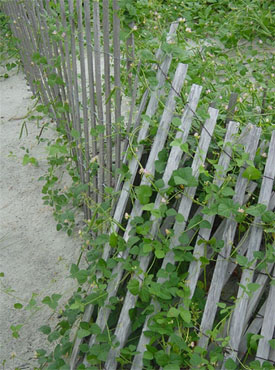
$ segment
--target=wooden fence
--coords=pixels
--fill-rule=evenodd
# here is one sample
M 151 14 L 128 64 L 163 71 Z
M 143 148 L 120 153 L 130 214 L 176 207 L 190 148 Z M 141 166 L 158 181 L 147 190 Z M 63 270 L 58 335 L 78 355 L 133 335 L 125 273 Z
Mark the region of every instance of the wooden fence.
M 103 202 L 104 184 L 115 187 L 120 196 L 115 205 L 110 234 L 120 235 L 126 244 L 133 235 L 133 220 L 143 215 L 149 216 L 150 226 L 147 237 L 153 242 L 162 236 L 170 235 L 168 252 L 156 259 L 161 263 L 161 271 L 166 271 L 168 266 L 179 267 L 182 239 L 192 240 L 192 246 L 188 249 L 183 245 L 183 252 L 189 256 L 184 284 L 188 291 L 188 299 L 193 297 L 205 271 L 205 261 L 211 258 L 212 264 L 207 270 L 208 290 L 205 295 L 206 302 L 198 328 L 193 328 L 199 336 L 197 346 L 209 351 L 224 340 L 224 359 L 217 364 L 217 369 L 225 369 L 227 359 L 240 360 L 247 354 L 247 334 L 252 333 L 261 334 L 257 352 L 249 355 L 261 362 L 265 360 L 275 363 L 274 352 L 269 343 L 274 334 L 275 318 L 274 313 L 275 287 L 269 281 L 274 278 L 274 262 L 269 262 L 263 271 L 256 268 L 258 252 L 266 247 L 260 215 L 255 216 L 249 228 L 241 231 L 232 211 L 222 217 L 215 207 L 215 196 L 210 196 L 207 205 L 209 212 L 203 212 L 196 199 L 198 179 L 204 168 L 211 165 L 211 149 L 214 145 L 220 153 L 213 180 L 217 190 L 224 188 L 230 172 L 237 173 L 234 191 L 228 194 L 233 203 L 239 205 L 239 213 L 249 206 L 254 193 L 259 193 L 258 203 L 273 211 L 275 207 L 274 181 L 275 171 L 275 130 L 269 143 L 260 140 L 262 130 L 248 123 L 239 135 L 239 124 L 231 120 L 236 97 L 232 95 L 226 122 L 227 127 L 222 146 L 216 143 L 214 132 L 218 118 L 218 110 L 212 107 L 208 108 L 208 118 L 203 122 L 197 112 L 202 86 L 192 85 L 185 102 L 185 106 L 176 128 L 170 124 L 175 116 L 188 68 L 185 64 L 178 64 L 171 83 L 168 75 L 173 57 L 159 50 L 156 56 L 158 85 L 153 91 L 145 90 L 137 115 L 132 115 L 135 106 L 137 79 L 134 85 L 128 125 L 125 130 L 132 135 L 122 142 L 120 125 L 121 111 L 119 21 L 116 14 L 118 3 L 113 1 L 113 19 L 110 24 L 109 2 L 103 0 L 104 92 L 102 90 L 100 12 L 99 1 L 92 1 L 93 25 L 91 19 L 90 1 L 85 0 L 35 1 L 6 1 L 2 7 L 13 19 L 12 28 L 21 44 L 20 50 L 27 78 L 34 93 L 39 92 L 42 101 L 59 125 L 64 126 L 69 139 L 73 142 L 81 181 L 89 186 L 88 194 L 96 202 Z M 136 263 L 136 269 L 132 270 L 128 285 L 135 281 L 139 293 L 155 260 L 152 252 L 140 256 L 131 254 L 133 243 L 124 250 L 119 252 L 106 289 L 103 306 L 87 304 L 81 322 L 90 322 L 92 317 L 101 332 L 107 329 L 115 336 L 117 345 L 110 348 L 104 366 L 105 370 L 115 370 L 118 365 L 117 359 L 130 336 L 135 333 L 129 312 L 137 307 L 140 293 L 133 294 L 125 287 L 124 276 L 128 276 L 124 263 L 130 256 Z M 169 205 L 162 192 L 156 192 L 153 204 L 145 209 L 138 199 L 131 202 L 131 190 L 138 186 L 152 187 L 156 173 L 156 164 L 162 151 L 168 145 L 169 155 L 161 176 L 162 189 L 167 188 L 174 171 L 181 169 L 187 178 L 187 186 L 181 186 L 181 196 Z M 137 351 L 130 366 L 131 370 L 143 369 L 144 356 L 153 345 L 146 333 L 153 329 L 154 318 L 162 309 L 153 295 L 149 306 L 154 309 L 147 314 L 138 335 Z M 223 306 L 223 297 L 228 290 L 235 271 L 240 273 L 240 283 L 234 285 L 233 299 L 229 299 L 232 310 L 223 326 L 217 329 L 216 338 L 210 338 L 209 332 L 214 329 L 217 316 Z M 256 153 L 264 152 L 268 146 L 268 151 L 265 167 L 260 181 L 253 181 L 243 174 L 254 160 Z M 169 292 L 169 278 L 155 274 L 152 284 L 170 297 L 174 306 L 189 314 L 189 309 L 182 300 L 171 296 Z M 79 363 L 89 366 L 89 358 L 81 350 L 82 339 L 76 338 L 70 361 L 71 370 L 76 369 Z M 149 151 L 145 141 L 149 137 L 150 122 L 159 110 L 159 104 L 166 99 Z M 232 168 L 235 146 L 242 149 L 246 160 L 240 168 Z M 126 178 L 120 177 L 113 181 L 113 161 L 118 169 L 121 162 L 128 166 L 129 173 Z M 98 156 L 99 170 L 91 188 L 91 162 Z M 115 297 L 123 303 L 117 318 L 112 317 L 112 302 Z M 101 259 L 106 262 L 113 253 L 109 242 L 104 245 Z M 168 217 L 159 216 L 158 211 L 162 203 L 166 204 L 171 213 Z M 186 144 L 195 137 L 197 145 L 193 156 L 188 152 Z M 95 333 L 89 337 L 89 349 L 96 345 L 99 337 Z M 198 229 L 195 233 L 190 222 L 194 215 L 199 217 Z M 115 116 L 111 112 L 111 89 L 115 92 Z M 168 40 L 175 34 L 177 26 L 177 21 L 171 25 Z M 113 57 L 110 53 L 110 35 L 111 23 L 113 31 Z M 114 83 L 112 86 L 110 58 L 114 59 Z M 91 210 L 85 206 L 85 217 L 89 218 Z M 99 282 L 103 274 L 99 268 L 96 277 Z M 214 239 L 220 247 L 210 248 Z M 127 221 L 123 218 L 127 210 Z M 167 84 L 170 90 L 166 96 Z M 85 11 L 83 20 L 82 6 Z
M 120 23 L 118 15 L 118 0 L 114 0 L 111 7 L 108 0 L 104 0 L 101 7 L 99 1 L 79 0 L 75 1 L 25 0 L 20 1 L 8 0 L 1 3 L 2 9 L 11 19 L 11 28 L 18 41 L 18 45 L 25 73 L 29 84 L 34 94 L 39 97 L 42 104 L 41 110 L 52 117 L 60 129 L 64 129 L 76 157 L 76 161 L 81 182 L 88 185 L 87 195 L 95 202 L 102 203 L 104 196 L 104 186 L 114 186 L 115 169 L 119 169 L 122 158 L 122 133 L 124 129 L 121 119 L 121 89 L 120 76 L 121 70 L 120 35 Z M 86 220 L 91 217 L 90 207 L 84 204 L 84 211 Z M 133 44 L 133 35 L 131 34 L 128 43 Z M 123 53 L 129 65 L 131 58 Z
M 169 252 L 163 257 L 161 272 L 169 265 L 178 266 L 177 249 L 182 242 L 181 237 L 186 234 L 188 239 L 196 238 L 184 285 L 189 288 L 189 298 L 192 298 L 200 280 L 203 269 L 203 259 L 208 258 L 215 261 L 214 265 L 209 269 L 207 279 L 210 283 L 200 325 L 197 329 L 200 338 L 197 346 L 210 350 L 214 345 L 219 346 L 221 339 L 229 336 L 229 341 L 224 350 L 224 360 L 217 365 L 216 369 L 226 369 L 225 364 L 228 359 L 241 361 L 247 350 L 246 344 L 248 333 L 262 333 L 255 359 L 274 361 L 274 352 L 269 344 L 274 332 L 274 285 L 267 285 L 274 276 L 274 262 L 270 262 L 264 272 L 256 269 L 255 253 L 266 246 L 260 216 L 255 217 L 248 230 L 240 233 L 236 219 L 230 214 L 224 218 L 219 217 L 218 212 L 201 213 L 202 209 L 196 205 L 197 184 L 193 184 L 183 190 L 181 199 L 174 205 L 173 211 L 180 216 L 180 221 L 167 219 L 155 215 L 153 211 L 158 211 L 164 199 L 160 192 L 156 194 L 150 218 L 151 224 L 148 237 L 151 241 L 158 240 L 160 229 L 164 235 L 170 225 L 173 235 L 169 243 Z M 123 232 L 120 228 L 130 196 L 132 186 L 152 186 L 154 179 L 158 156 L 166 144 L 170 131 L 174 132 L 171 123 L 176 110 L 176 99 L 180 97 L 188 66 L 183 64 L 178 65 L 152 145 L 148 154 L 144 146 L 144 141 L 148 134 L 149 126 L 148 120 L 155 114 L 160 98 L 164 94 L 163 84 L 167 80 L 171 59 L 168 54 L 158 69 L 158 88 L 151 94 L 146 113 L 147 121 L 143 122 L 140 128 L 135 149 L 135 155 L 128 164 L 130 175 L 123 183 L 119 198 L 115 210 L 110 234 L 119 233 L 127 244 L 133 235 L 134 226 L 132 220 L 149 212 L 137 199 L 126 214 L 128 220 Z M 117 256 L 118 263 L 113 269 L 106 291 L 104 305 L 98 307 L 93 318 L 102 332 L 108 328 L 108 332 L 113 332 L 117 345 L 111 348 L 104 366 L 108 370 L 117 369 L 120 352 L 127 344 L 128 338 L 133 336 L 132 320 L 129 313 L 138 306 L 139 294 L 133 294 L 125 288 L 123 276 L 128 274 L 123 267 L 133 248 L 132 244 Z M 163 188 L 167 188 L 173 172 L 180 168 L 184 169 L 189 156 L 184 152 L 186 143 L 190 137 L 193 125 L 200 123 L 200 132 L 196 132 L 195 136 L 200 138 L 193 158 L 189 176 L 197 180 L 202 169 L 207 166 L 207 154 L 214 139 L 214 131 L 218 116 L 218 110 L 210 107 L 208 111 L 209 118 L 203 123 L 196 113 L 202 86 L 192 85 L 178 129 L 162 177 Z M 235 145 L 241 146 L 249 164 L 253 163 L 256 152 L 263 152 L 268 144 L 260 141 L 261 129 L 249 123 L 238 136 L 239 124 L 229 119 L 213 182 L 219 190 L 228 182 L 228 172 L 232 171 L 233 149 Z M 274 180 L 275 172 L 275 131 L 273 131 L 261 184 L 249 180 L 244 174 L 248 165 L 244 164 L 239 170 L 232 199 L 234 204 L 238 204 L 240 214 L 249 203 L 254 192 L 259 192 L 258 203 L 273 211 L 275 206 Z M 233 308 L 230 317 L 218 331 L 217 341 L 210 340 L 209 331 L 214 329 L 215 320 L 221 309 L 223 302 L 222 296 L 227 290 L 235 270 L 241 268 L 241 276 L 237 295 L 229 301 Z M 131 365 L 132 370 L 143 369 L 143 357 L 148 347 L 152 346 L 150 339 L 146 334 L 153 326 L 154 318 L 161 309 L 156 299 L 152 298 L 153 313 L 147 314 L 139 339 L 135 356 Z M 137 272 L 133 271 L 129 284 L 133 281 L 137 282 L 139 292 L 154 263 L 153 252 L 137 258 Z M 115 297 L 123 303 L 119 316 L 114 324 L 111 301 Z M 76 368 L 81 340 L 77 338 L 71 360 L 71 369 Z M 194 214 L 201 216 L 201 226 L 197 233 L 192 233 L 190 221 Z M 168 278 L 154 276 L 156 283 L 166 293 L 169 286 Z M 82 322 L 89 322 L 95 307 L 87 305 Z M 107 262 L 112 253 L 110 244 L 106 243 L 101 258 Z M 208 242 L 215 240 L 223 242 L 223 246 L 217 251 L 210 248 Z M 93 348 L 97 342 L 97 334 L 92 334 L 89 341 L 89 347 Z M 174 301 L 173 305 L 188 311 L 181 300 Z M 252 296 L 247 287 L 258 287 Z M 89 367 L 88 357 L 84 355 L 83 363 Z M 208 207 L 214 204 L 214 196 L 209 199 Z M 98 282 L 103 275 L 99 270 L 97 276 Z M 247 262 L 242 266 L 240 255 Z M 140 160 L 145 157 L 146 161 L 142 166 Z M 137 184 L 139 173 L 141 178 Z

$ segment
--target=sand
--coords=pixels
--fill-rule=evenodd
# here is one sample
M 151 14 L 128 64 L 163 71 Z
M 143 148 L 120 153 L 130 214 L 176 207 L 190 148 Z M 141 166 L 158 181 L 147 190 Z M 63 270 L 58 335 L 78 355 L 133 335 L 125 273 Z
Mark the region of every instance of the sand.
M 35 349 L 47 347 L 46 337 L 37 329 L 44 324 L 52 327 L 57 323 L 56 315 L 46 306 L 40 303 L 45 296 L 58 293 L 63 295 L 61 301 L 65 302 L 74 289 L 74 283 L 72 279 L 68 278 L 70 265 L 79 255 L 80 241 L 73 237 L 69 237 L 63 232 L 56 232 L 56 223 L 53 217 L 51 208 L 43 204 L 41 189 L 44 182 L 38 182 L 38 178 L 44 174 L 47 167 L 45 144 L 37 144 L 36 137 L 40 131 L 35 122 L 30 122 L 18 117 L 23 117 L 34 104 L 23 73 L 14 71 L 9 78 L 0 80 L 1 113 L 0 136 L 1 155 L 0 161 L 0 272 L 5 274 L 0 280 L 0 365 L 4 365 L 3 369 L 34 369 L 36 364 L 35 357 Z M 25 307 L 30 300 L 33 293 L 38 295 L 35 298 L 40 308 L 37 312 L 14 308 L 15 303 L 19 302 Z M 21 147 L 31 148 L 31 154 L 38 160 L 39 166 L 28 165 L 22 166 L 22 159 L 25 153 Z M 13 338 L 10 326 L 23 324 L 18 339 Z M 27 121 L 28 135 L 24 132 L 23 137 L 19 139 L 22 124 Z

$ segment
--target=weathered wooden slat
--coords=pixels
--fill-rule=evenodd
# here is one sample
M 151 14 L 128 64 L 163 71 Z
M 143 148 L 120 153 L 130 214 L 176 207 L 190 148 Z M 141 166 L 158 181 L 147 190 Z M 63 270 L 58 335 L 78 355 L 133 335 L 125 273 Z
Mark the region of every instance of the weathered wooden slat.
M 95 130 L 96 124 L 96 106 L 95 102 L 94 79 L 94 69 L 93 56 L 91 36 L 92 32 L 91 31 L 91 23 L 90 4 L 90 0 L 84 0 L 85 27 L 85 32 L 87 47 L 86 45 L 87 51 L 88 75 L 89 83 L 89 100 L 90 100 L 89 104 L 90 116 L 91 128 Z M 92 158 L 96 158 L 97 152 L 97 145 L 96 138 L 92 136 L 91 141 L 91 154 Z M 98 201 L 97 200 L 97 177 L 93 175 L 93 191 L 91 195 L 94 202 Z M 107 126 L 106 129 L 107 131 Z
M 82 5 L 82 0 L 76 0 L 76 6 L 78 21 L 78 37 L 80 60 L 80 67 L 81 85 L 82 99 L 83 121 L 84 127 L 83 134 L 84 132 L 85 157 L 84 178 L 85 184 L 88 184 L 87 196 L 90 197 L 90 188 L 89 184 L 90 180 L 90 156 L 89 149 L 90 151 L 89 138 L 90 132 L 89 128 L 88 107 L 87 87 L 86 78 L 85 54 L 84 49 L 83 28 Z M 91 218 L 91 210 L 86 205 L 84 209 L 85 213 L 86 220 Z
M 94 41 L 94 59 L 95 73 L 96 91 L 97 111 L 98 115 L 97 117 L 99 125 L 104 125 L 103 107 L 102 98 L 102 92 L 101 69 L 101 64 L 100 27 L 100 16 L 99 1 L 93 1 L 93 19 Z M 104 157 L 104 134 L 102 131 L 99 135 L 99 159 L 98 182 L 98 202 L 102 203 L 103 199 L 104 189 L 104 168 L 105 164 Z
M 204 256 L 204 245 L 199 243 L 200 240 L 209 240 L 211 232 L 215 217 L 215 215 L 211 216 L 206 215 L 202 218 L 211 224 L 211 228 L 207 229 L 200 229 L 199 233 L 199 237 L 197 239 L 193 255 L 196 259 L 195 261 L 191 261 L 188 272 L 188 276 L 186 282 L 190 289 L 190 297 L 192 297 L 194 293 L 198 278 L 200 273 L 201 265 L 200 257 Z M 224 143 L 223 151 L 221 154 L 218 164 L 222 170 L 218 170 L 215 175 L 214 182 L 219 188 L 223 184 L 227 169 L 230 163 L 232 150 L 226 143 L 232 143 L 234 139 L 234 135 L 238 132 L 238 124 L 234 122 L 230 122 L 228 128 L 225 138 Z
M 154 156 L 149 156 L 146 167 L 151 169 L 150 173 L 153 175 L 154 168 L 154 164 L 158 154 L 164 146 L 169 130 L 169 126 L 174 114 L 175 102 L 176 95 L 180 93 L 187 71 L 187 66 L 180 63 L 177 69 L 175 75 L 172 85 L 162 117 L 160 122 L 158 131 L 155 137 L 153 147 L 155 147 Z M 107 289 L 108 299 L 116 294 L 123 272 L 122 264 L 120 262 L 114 269 L 112 273 L 115 278 L 111 280 Z M 96 323 L 100 328 L 104 329 L 110 313 L 110 309 L 106 305 L 100 309 Z M 133 208 L 130 218 L 142 214 L 142 206 L 136 202 Z M 129 221 L 124 236 L 124 240 L 127 241 L 129 237 L 129 233 L 132 228 Z M 95 342 L 95 336 L 92 336 L 89 343 L 90 347 Z M 126 259 L 129 252 L 128 250 L 123 253 L 122 259 Z
M 228 125 L 230 121 L 233 117 L 235 112 L 236 106 L 238 95 L 237 93 L 232 93 L 230 96 L 226 117 L 226 124 Z
M 120 69 L 120 19 L 118 14 L 119 10 L 119 4 L 118 0 L 113 0 L 113 36 L 114 58 L 114 73 L 115 95 L 115 115 L 116 133 L 116 137 L 115 152 L 116 150 L 115 160 L 116 168 L 120 168 L 121 156 L 121 136 L 120 129 L 121 107 L 121 92 Z
M 264 359 L 269 360 L 269 354 L 271 347 L 269 341 L 273 338 L 275 327 L 275 285 L 270 285 L 269 295 L 267 299 L 263 322 L 262 326 L 261 335 L 264 336 L 260 340 L 258 345 L 256 357 L 260 358 L 260 362 L 262 363 Z M 272 275 L 275 276 L 275 268 L 274 266 Z
M 104 60 L 104 70 L 105 92 L 105 111 L 106 139 L 106 144 L 107 148 L 106 153 L 106 185 L 110 187 L 112 184 L 112 139 L 111 116 L 111 101 L 110 97 L 111 91 L 110 68 L 110 32 L 109 9 L 109 0 L 103 0 L 102 7 L 103 5 L 103 38 Z
M 201 325 L 201 332 L 204 333 L 212 328 L 217 310 L 217 304 L 219 301 L 228 266 L 228 259 L 230 255 L 233 243 L 235 232 L 237 225 L 236 221 L 233 219 L 227 219 L 226 225 L 222 240 L 224 240 L 224 246 L 221 252 L 221 256 L 218 257 L 215 267 L 203 315 Z M 254 159 L 259 139 L 261 130 L 251 125 L 249 127 L 249 133 L 246 137 L 245 152 L 249 153 L 250 160 Z M 242 206 L 244 199 L 245 191 L 247 184 L 247 179 L 242 177 L 243 168 L 238 177 L 235 189 L 235 194 L 233 198 L 234 203 L 238 203 Z M 208 343 L 209 339 L 207 335 L 202 335 L 198 345 L 201 347 L 206 347 Z
M 256 264 L 254 253 L 259 250 L 262 238 L 263 230 L 260 224 L 261 222 L 261 217 L 256 217 L 253 224 L 249 241 L 249 245 L 246 257 L 250 263 L 249 269 L 244 269 L 242 275 L 238 293 L 236 306 L 233 312 L 229 334 L 230 334 L 230 345 L 233 351 L 225 356 L 225 362 L 227 358 L 236 359 L 237 352 L 239 345 L 244 325 L 249 298 L 249 297 L 242 287 L 245 286 L 253 281 L 254 269 Z M 273 132 L 270 143 L 269 151 L 266 163 L 263 179 L 258 201 L 258 204 L 264 204 L 267 208 L 271 197 L 275 174 L 275 168 L 274 164 L 275 160 L 275 130 Z

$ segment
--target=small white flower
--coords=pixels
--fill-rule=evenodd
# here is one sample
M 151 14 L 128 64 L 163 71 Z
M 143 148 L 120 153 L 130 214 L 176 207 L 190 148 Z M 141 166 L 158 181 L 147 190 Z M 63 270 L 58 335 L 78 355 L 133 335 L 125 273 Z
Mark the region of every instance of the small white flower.
M 98 161 L 98 155 L 94 156 L 91 160 L 91 163 L 94 163 Z
M 266 120 L 267 124 L 269 122 L 269 118 L 266 118 L 265 122 Z
M 127 220 L 131 217 L 130 216 L 126 211 L 124 218 Z
M 212 90 L 208 89 L 206 90 L 206 94 L 209 94 L 211 91 Z
M 57 33 L 57 31 L 55 30 L 51 33 L 54 35 L 58 34 Z
M 263 42 L 260 38 L 259 43 L 262 44 L 263 44 Z
M 171 231 L 169 229 L 165 229 L 165 232 L 167 236 L 171 234 Z
M 265 158 L 267 157 L 267 154 L 265 152 L 260 155 Z
M 273 109 L 271 105 L 270 104 L 267 108 L 270 110 L 272 110 Z
M 61 36 L 63 37 L 61 38 L 65 38 L 66 34 L 64 31 Z
M 146 176 L 150 176 L 151 175 L 149 171 L 145 169 L 144 170 L 144 175 Z
M 138 29 L 136 25 L 133 27 L 134 32 L 135 31 Z
M 241 97 L 238 99 L 241 104 L 243 101 L 243 99 Z
M 223 97 L 222 96 L 218 96 L 220 97 L 218 98 L 222 100 Z
M 191 33 L 192 32 L 191 28 L 187 27 L 185 30 L 187 31 L 185 32 Z
M 199 134 L 196 132 L 194 135 L 194 137 L 199 138 L 200 138 Z
M 244 213 L 244 209 L 240 208 L 238 210 L 239 213 Z
M 179 22 L 183 22 L 181 23 L 185 22 L 186 19 L 185 18 L 181 18 L 180 17 Z
M 161 200 L 161 203 L 166 204 L 167 204 L 167 200 L 163 197 Z

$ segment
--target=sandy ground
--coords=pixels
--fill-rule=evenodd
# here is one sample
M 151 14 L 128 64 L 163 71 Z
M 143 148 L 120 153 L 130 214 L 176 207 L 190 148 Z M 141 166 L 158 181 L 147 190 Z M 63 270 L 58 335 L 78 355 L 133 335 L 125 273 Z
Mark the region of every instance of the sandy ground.
M 35 349 L 45 347 L 45 336 L 36 329 L 43 325 L 55 326 L 56 318 L 45 305 L 39 305 L 43 308 L 35 313 L 14 308 L 14 303 L 19 302 L 26 306 L 33 293 L 37 294 L 36 301 L 40 302 L 45 296 L 55 293 L 63 294 L 64 301 L 69 297 L 74 288 L 73 281 L 68 278 L 70 264 L 77 258 L 79 251 L 79 243 L 76 239 L 67 237 L 63 232 L 57 232 L 51 209 L 43 204 L 41 191 L 42 183 L 36 180 L 44 173 L 46 166 L 46 152 L 42 143 L 37 146 L 35 136 L 40 132 L 34 123 L 28 122 L 28 136 L 24 133 L 23 139 L 19 140 L 19 136 L 23 120 L 12 118 L 24 116 L 33 103 L 25 81 L 23 73 L 14 72 L 8 79 L 0 81 L 1 112 L 0 137 L 1 148 L 0 207 L 0 273 L 4 272 L 4 277 L 0 277 L 0 368 L 8 370 L 17 369 L 34 369 L 36 363 L 34 357 Z M 29 166 L 23 166 L 21 161 L 26 152 L 19 147 L 32 148 L 31 154 L 38 159 L 39 167 Z M 20 337 L 16 339 L 12 337 L 11 325 L 24 324 L 19 333 Z

